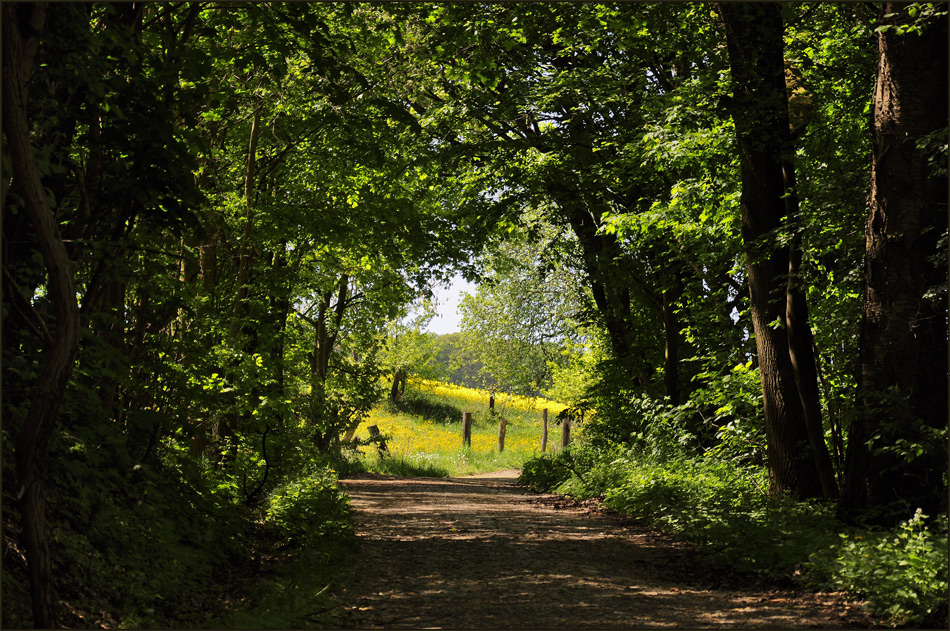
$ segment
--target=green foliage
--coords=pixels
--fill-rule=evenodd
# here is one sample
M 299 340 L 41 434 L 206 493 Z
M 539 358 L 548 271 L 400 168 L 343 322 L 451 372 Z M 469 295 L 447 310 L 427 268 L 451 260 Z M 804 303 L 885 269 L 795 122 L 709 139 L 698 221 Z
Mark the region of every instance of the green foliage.
M 566 466 L 560 466 L 559 458 L 563 457 L 563 452 L 556 452 L 549 455 L 542 455 L 528 459 L 523 466 L 519 478 L 519 483 L 526 484 L 542 492 L 551 492 L 571 477 L 572 471 Z
M 354 539 L 326 539 L 310 542 L 289 560 L 263 575 L 253 586 L 253 590 L 237 609 L 192 628 L 241 629 L 285 629 L 322 628 L 335 626 L 329 613 L 337 606 L 337 602 L 329 593 L 332 586 L 342 579 L 351 577 L 355 550 Z
M 117 625 L 137 627 L 177 626 L 202 616 L 218 596 L 215 577 L 247 555 L 248 517 L 223 494 L 215 494 L 204 479 L 161 466 L 135 463 L 122 434 L 106 424 L 89 428 L 77 428 L 64 443 L 54 447 L 58 456 L 50 473 L 51 539 L 55 573 L 65 578 L 60 584 L 60 597 L 69 601 L 78 612 L 91 620 L 105 612 Z
M 484 373 L 482 364 L 468 352 L 464 345 L 462 333 L 451 333 L 436 336 L 433 343 L 436 352 L 432 360 L 432 377 L 437 380 L 473 388 L 478 388 L 484 385 L 492 386 L 494 381 L 484 379 Z
M 604 505 L 619 512 L 639 517 L 656 527 L 702 545 L 713 557 L 738 569 L 776 576 L 788 575 L 792 569 L 832 535 L 822 534 L 833 520 L 827 507 L 799 505 L 766 496 L 767 477 L 763 468 L 751 468 L 709 457 L 674 456 L 669 453 L 664 457 L 649 456 L 637 449 L 615 449 L 588 452 L 583 459 L 559 454 L 526 463 L 523 481 L 533 485 L 538 481 L 544 489 L 584 497 L 602 497 Z
M 348 498 L 337 484 L 335 472 L 327 467 L 319 467 L 297 479 L 280 485 L 271 492 L 266 503 L 266 524 L 276 529 L 282 537 L 296 544 L 303 544 L 315 538 L 328 537 L 339 537 L 350 532 L 352 527 L 348 519 Z
M 562 454 L 550 459 L 554 468 L 568 469 L 569 475 L 551 490 L 585 496 L 603 496 L 605 505 L 620 512 L 644 518 L 656 527 L 708 546 L 717 557 L 742 569 L 773 574 L 787 572 L 801 557 L 802 550 L 814 532 L 804 527 L 810 519 L 820 524 L 821 514 L 767 499 L 762 488 L 768 482 L 763 470 L 746 470 L 732 463 L 706 458 L 672 457 L 657 459 L 632 451 L 609 450 L 596 453 L 588 466 L 579 466 L 558 462 Z M 533 483 L 529 476 L 525 482 Z
M 891 531 L 869 530 L 854 530 L 840 534 L 840 540 L 829 548 L 813 554 L 808 564 L 810 583 L 819 588 L 848 590 L 866 597 L 869 610 L 896 625 L 915 623 L 934 628 L 945 627 L 948 621 L 948 536 L 946 515 L 930 520 L 918 509 L 914 516 Z
M 574 319 L 580 310 L 578 274 L 556 260 L 549 260 L 552 242 L 564 239 L 557 228 L 537 218 L 524 217 L 530 231 L 536 233 L 537 243 L 528 242 L 525 234 L 510 226 L 506 240 L 487 248 L 480 261 L 484 274 L 475 294 L 464 297 L 460 305 L 464 345 L 469 354 L 480 363 L 483 374 L 501 391 L 530 397 L 552 386 L 552 371 L 567 364 L 569 343 L 578 343 L 579 328 Z
M 345 499 L 324 463 L 404 474 L 446 475 L 517 465 L 535 446 L 531 414 L 502 410 L 519 451 L 475 453 L 456 446 L 460 412 L 473 410 L 486 444 L 495 421 L 484 403 L 408 395 L 396 409 L 417 429 L 429 420 L 454 433 L 435 457 L 406 454 L 372 463 L 341 453 L 342 437 L 375 409 L 384 375 L 402 371 L 525 394 L 543 392 L 589 414 L 582 429 L 590 443 L 527 462 L 523 476 L 541 487 L 600 497 L 759 571 L 781 571 L 837 529 L 824 508 L 764 498 L 765 431 L 741 254 L 739 169 L 729 102 L 733 89 L 718 21 L 704 4 L 333 4 L 240 5 L 54 3 L 36 41 L 27 115 L 34 162 L 66 246 L 83 315 L 82 338 L 51 446 L 49 499 L 55 570 L 65 600 L 79 611 L 108 610 L 112 625 L 154 626 L 182 622 L 209 597 L 211 577 L 246 552 L 246 535 L 262 502 L 271 536 L 313 547 L 345 534 Z M 855 395 L 861 309 L 876 15 L 865 4 L 785 5 L 785 50 L 799 210 L 776 237 L 797 239 L 804 253 L 801 271 L 817 348 L 826 438 L 841 470 Z M 3 157 L 3 527 L 18 551 L 16 445 L 48 347 L 42 330 L 55 331 L 57 318 L 38 241 L 5 144 Z M 936 614 L 931 533 L 946 531 L 915 518 L 890 538 L 847 539 L 827 581 L 865 591 L 894 621 Z M 933 489 L 946 489 L 946 433 L 896 414 L 867 437 L 886 474 L 912 464 Z M 426 304 L 431 284 L 457 271 L 483 280 L 466 304 L 466 337 L 419 334 L 421 320 L 402 326 L 414 303 Z M 942 5 L 914 2 L 877 28 L 915 37 L 945 16 Z M 273 604 L 294 627 L 319 607 L 312 580 L 306 596 L 274 585 Z M 946 175 L 946 129 L 914 140 L 934 175 Z M 898 577 L 878 592 L 857 578 L 858 561 L 867 557 Z M 22 559 L 5 550 L 4 593 L 26 597 Z M 26 610 L 4 607 L 4 625 L 27 624 Z M 927 295 L 939 303 L 947 288 L 937 282 Z

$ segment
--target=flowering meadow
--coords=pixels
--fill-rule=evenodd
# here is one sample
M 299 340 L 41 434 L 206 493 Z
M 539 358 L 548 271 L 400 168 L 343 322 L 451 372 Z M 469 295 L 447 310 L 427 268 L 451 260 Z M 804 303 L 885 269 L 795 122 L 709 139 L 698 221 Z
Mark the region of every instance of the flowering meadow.
M 560 428 L 555 422 L 555 416 L 565 408 L 563 404 L 541 398 L 534 399 L 502 394 L 495 396 L 494 416 L 489 409 L 490 392 L 434 381 L 420 381 L 411 383 L 405 397 L 424 398 L 437 412 L 412 413 L 382 401 L 359 426 L 356 435 L 365 439 L 369 434 L 368 427 L 375 424 L 385 437 L 391 458 L 381 458 L 373 447 L 362 449 L 364 463 L 368 470 L 392 473 L 411 473 L 436 476 L 464 475 L 503 469 L 520 468 L 525 459 L 540 452 L 542 439 L 542 409 L 548 408 L 548 452 L 560 446 Z M 473 412 L 470 448 L 463 446 L 461 411 Z M 501 417 L 507 420 L 504 452 L 498 452 L 498 430 Z

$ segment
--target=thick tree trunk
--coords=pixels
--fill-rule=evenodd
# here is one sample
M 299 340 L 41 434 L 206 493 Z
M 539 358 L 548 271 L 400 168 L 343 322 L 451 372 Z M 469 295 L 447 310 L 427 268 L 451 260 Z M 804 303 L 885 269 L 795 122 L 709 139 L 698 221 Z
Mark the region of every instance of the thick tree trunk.
M 929 515 L 946 509 L 946 489 L 941 481 L 947 470 L 946 444 L 939 441 L 921 454 L 891 451 L 902 444 L 924 444 L 928 442 L 927 429 L 947 429 L 947 298 L 927 299 L 927 291 L 947 284 L 946 262 L 939 263 L 940 239 L 947 231 L 947 177 L 930 175 L 925 154 L 916 147 L 917 140 L 944 129 L 942 142 L 947 143 L 947 23 L 945 17 L 925 21 L 921 34 L 900 35 L 894 28 L 878 32 L 879 61 L 874 95 L 873 150 L 869 217 L 866 224 L 865 297 L 862 322 L 858 400 L 859 411 L 850 427 L 842 508 L 845 514 L 869 513 L 881 521 L 905 517 L 921 506 Z M 911 22 L 900 3 L 886 3 L 884 13 L 897 15 L 884 21 L 889 25 Z
M 28 85 L 31 78 L 38 34 L 43 28 L 48 9 L 46 4 L 6 4 L 2 7 L 3 29 L 3 122 L 12 162 L 15 186 L 25 202 L 25 209 L 35 230 L 48 275 L 48 293 L 53 304 L 56 317 L 44 364 L 34 389 L 22 432 L 16 443 L 17 464 L 20 484 L 22 524 L 26 545 L 34 627 L 47 628 L 54 626 L 54 589 L 46 528 L 44 488 L 48 464 L 48 446 L 54 432 L 59 407 L 65 393 L 78 347 L 79 311 L 71 264 L 33 158 L 28 117 Z
M 742 181 L 742 230 L 746 253 L 752 317 L 763 392 L 768 458 L 772 492 L 789 492 L 800 497 L 819 497 L 824 494 L 806 424 L 802 400 L 790 354 L 786 291 L 790 259 L 789 247 L 776 245 L 776 237 L 786 215 L 786 175 L 783 154 L 790 148 L 787 141 L 789 133 L 783 50 L 783 27 L 778 4 L 721 3 L 719 7 L 723 18 L 734 86 L 732 108 L 738 139 Z

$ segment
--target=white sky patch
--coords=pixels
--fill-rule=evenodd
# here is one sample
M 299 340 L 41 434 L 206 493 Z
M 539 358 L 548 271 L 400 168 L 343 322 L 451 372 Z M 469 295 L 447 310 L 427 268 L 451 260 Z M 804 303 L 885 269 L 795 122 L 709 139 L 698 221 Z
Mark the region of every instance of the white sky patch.
M 437 313 L 426 328 L 427 331 L 442 335 L 443 334 L 460 332 L 461 315 L 458 308 L 463 294 L 475 292 L 476 287 L 460 276 L 456 275 L 452 279 L 449 287 L 439 286 L 434 287 L 434 293 L 438 302 Z

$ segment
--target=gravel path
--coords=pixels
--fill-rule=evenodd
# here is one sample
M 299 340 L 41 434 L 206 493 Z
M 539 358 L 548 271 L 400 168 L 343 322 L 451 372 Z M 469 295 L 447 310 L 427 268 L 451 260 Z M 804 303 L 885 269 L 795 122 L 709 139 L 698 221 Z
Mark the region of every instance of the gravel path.
M 543 628 L 717 628 L 721 627 L 826 628 L 865 627 L 870 623 L 857 605 L 836 594 L 814 594 L 742 587 L 697 560 L 693 550 L 621 517 L 599 511 L 594 505 L 580 505 L 557 496 L 537 494 L 515 483 L 516 470 L 486 475 L 448 479 L 366 476 L 342 481 L 351 496 L 360 548 L 356 580 L 335 594 L 340 605 L 335 623 L 342 628 L 460 628 L 464 629 Z

